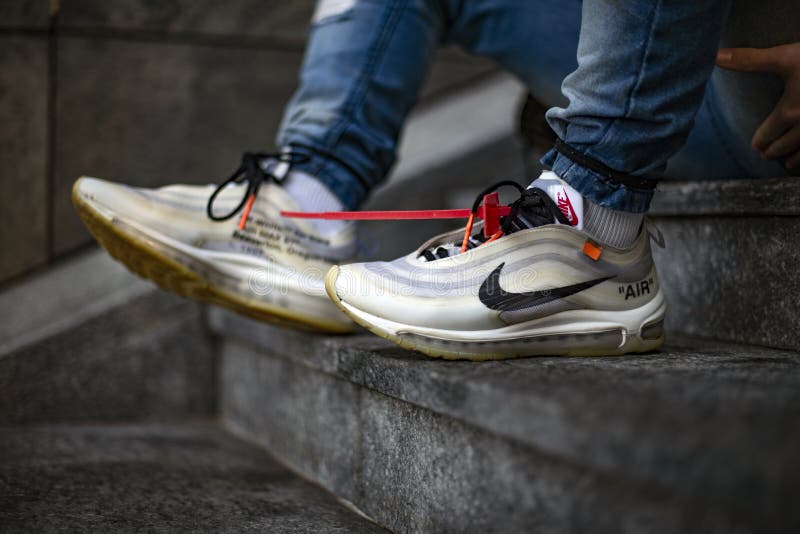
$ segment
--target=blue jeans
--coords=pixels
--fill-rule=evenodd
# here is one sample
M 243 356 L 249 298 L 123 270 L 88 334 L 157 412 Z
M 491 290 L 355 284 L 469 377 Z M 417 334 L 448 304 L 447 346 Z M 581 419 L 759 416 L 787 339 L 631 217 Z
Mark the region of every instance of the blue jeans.
M 527 0 L 357 0 L 340 2 L 343 9 L 322 10 L 312 26 L 298 90 L 287 107 L 277 140 L 279 146 L 297 146 L 312 155 L 299 168 L 318 177 L 351 209 L 357 208 L 388 173 L 394 162 L 398 135 L 426 77 L 437 46 L 453 42 L 471 53 L 491 58 L 522 80 L 538 100 L 551 107 L 546 117 L 562 143 L 546 154 L 542 161 L 588 199 L 603 206 L 631 212 L 647 211 L 656 179 L 666 174 L 689 179 L 783 175 L 781 167 L 752 158 L 731 157 L 732 153 L 748 152 L 751 132 L 736 128 L 710 79 L 729 0 L 663 2 L 658 0 Z

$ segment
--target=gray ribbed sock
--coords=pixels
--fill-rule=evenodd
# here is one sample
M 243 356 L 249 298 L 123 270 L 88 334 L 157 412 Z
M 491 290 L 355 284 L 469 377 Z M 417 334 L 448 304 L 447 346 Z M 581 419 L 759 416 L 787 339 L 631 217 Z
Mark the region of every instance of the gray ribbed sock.
M 295 200 L 302 211 L 312 212 L 331 211 L 342 211 L 344 207 L 343 203 L 320 180 L 315 177 L 300 171 L 292 170 L 283 185 L 286 192 Z M 329 235 L 339 231 L 349 224 L 349 221 L 316 219 L 312 221 L 316 229 L 323 235 Z
M 603 207 L 584 199 L 584 231 L 601 244 L 623 249 L 628 248 L 633 244 L 639 234 L 644 215 L 643 213 L 633 213 L 614 210 Z

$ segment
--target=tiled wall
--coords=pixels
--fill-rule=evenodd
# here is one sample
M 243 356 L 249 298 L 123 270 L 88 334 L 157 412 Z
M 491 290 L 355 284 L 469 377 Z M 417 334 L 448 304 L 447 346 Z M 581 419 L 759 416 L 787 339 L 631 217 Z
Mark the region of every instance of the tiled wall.
M 92 242 L 73 212 L 69 198 L 71 184 L 82 174 L 111 178 L 139 185 L 156 185 L 176 182 L 209 183 L 228 175 L 245 149 L 272 148 L 274 133 L 284 106 L 295 86 L 313 0 L 0 0 L 0 261 L 0 284 Z M 423 103 L 494 70 L 492 65 L 449 49 L 440 54 L 423 96 Z

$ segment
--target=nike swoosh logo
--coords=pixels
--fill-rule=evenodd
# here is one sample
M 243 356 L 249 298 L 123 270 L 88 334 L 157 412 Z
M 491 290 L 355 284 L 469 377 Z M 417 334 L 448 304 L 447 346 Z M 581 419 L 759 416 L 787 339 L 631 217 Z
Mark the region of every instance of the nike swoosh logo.
M 557 193 L 557 206 L 562 212 L 568 220 L 572 226 L 577 226 L 578 222 L 577 215 L 572 205 L 566 190 Z
M 540 305 L 575 294 L 608 280 L 613 277 L 605 277 L 561 287 L 521 293 L 506 292 L 500 285 L 499 281 L 500 275 L 505 263 L 501 263 L 498 267 L 493 270 L 479 288 L 479 299 L 484 305 L 493 310 L 504 311 L 517 310 Z

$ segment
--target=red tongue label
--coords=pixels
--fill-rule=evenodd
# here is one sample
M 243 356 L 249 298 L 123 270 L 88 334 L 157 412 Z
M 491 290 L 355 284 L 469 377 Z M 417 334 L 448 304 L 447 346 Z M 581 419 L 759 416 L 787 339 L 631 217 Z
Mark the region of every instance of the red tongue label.
M 557 206 L 567 219 L 572 226 L 576 226 L 578 223 L 578 218 L 565 189 L 561 191 L 556 193 L 557 201 Z
M 496 191 L 484 196 L 483 201 L 484 214 L 483 215 L 484 225 L 483 230 L 485 238 L 491 238 L 500 228 L 499 199 L 499 195 Z

